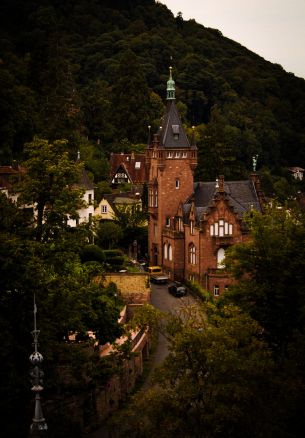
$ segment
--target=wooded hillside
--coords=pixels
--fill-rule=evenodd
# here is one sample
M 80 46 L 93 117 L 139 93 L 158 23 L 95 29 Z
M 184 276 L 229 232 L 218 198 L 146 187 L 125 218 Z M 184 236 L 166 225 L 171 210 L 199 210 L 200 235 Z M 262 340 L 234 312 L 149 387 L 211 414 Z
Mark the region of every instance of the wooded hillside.
M 0 110 L 2 114 L 0 124 L 0 164 L 10 164 L 12 160 L 22 158 L 23 144 L 37 135 L 50 139 L 65 138 L 69 140 L 70 152 L 74 154 L 80 149 L 88 169 L 92 171 L 96 182 L 105 179 L 108 173 L 107 160 L 110 152 L 135 149 L 134 145 L 147 143 L 147 124 L 155 129 L 159 126 L 164 104 L 168 68 L 172 63 L 176 88 L 177 105 L 186 127 L 196 126 L 199 160 L 197 179 L 214 179 L 220 172 L 231 178 L 242 177 L 251 169 L 252 156 L 259 154 L 258 167 L 267 166 L 276 172 L 279 168 L 291 165 L 305 166 L 305 80 L 285 72 L 280 65 L 270 63 L 239 44 L 222 36 L 220 31 L 205 27 L 192 20 L 184 21 L 181 15 L 174 17 L 166 6 L 153 0 L 2 0 L 0 8 Z

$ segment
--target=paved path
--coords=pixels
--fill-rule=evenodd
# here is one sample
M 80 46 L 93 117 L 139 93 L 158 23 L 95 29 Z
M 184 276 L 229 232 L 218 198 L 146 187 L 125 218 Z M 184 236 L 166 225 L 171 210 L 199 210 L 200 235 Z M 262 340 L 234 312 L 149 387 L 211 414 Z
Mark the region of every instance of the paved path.
M 174 297 L 168 293 L 167 285 L 157 285 L 153 284 L 152 287 L 151 301 L 154 307 L 162 311 L 169 313 L 174 313 L 178 311 L 181 307 L 195 302 L 194 298 L 190 296 L 179 298 Z M 144 390 L 148 387 L 155 368 L 163 362 L 168 353 L 167 341 L 163 335 L 159 333 L 158 342 L 151 365 L 151 369 L 147 379 L 142 388 Z
M 151 284 L 151 302 L 153 306 L 162 311 L 170 313 L 174 313 L 178 311 L 181 306 L 189 305 L 195 303 L 195 299 L 190 295 L 181 298 L 177 298 L 168 293 L 167 285 L 161 285 Z M 150 386 L 150 381 L 155 368 L 163 362 L 168 353 L 167 341 L 163 335 L 159 334 L 158 343 L 151 362 L 151 370 L 146 380 L 141 389 L 142 391 L 146 389 Z M 119 438 L 119 434 L 114 430 L 110 430 L 109 426 L 105 426 L 88 435 L 88 438 Z

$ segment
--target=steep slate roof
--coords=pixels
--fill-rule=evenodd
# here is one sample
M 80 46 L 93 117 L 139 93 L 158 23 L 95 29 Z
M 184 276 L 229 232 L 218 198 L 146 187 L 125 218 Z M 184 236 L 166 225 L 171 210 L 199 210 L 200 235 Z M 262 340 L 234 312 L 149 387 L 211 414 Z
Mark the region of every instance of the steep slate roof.
M 253 182 L 250 180 L 244 180 L 240 181 L 224 181 L 224 191 L 229 203 L 229 205 L 233 207 L 235 213 L 236 213 L 241 217 L 247 212 L 253 209 L 261 212 L 261 209 L 257 194 Z M 188 199 L 184 205 L 184 213 L 186 217 L 188 216 L 191 206 L 192 201 L 194 201 L 196 213 L 196 220 L 199 221 L 203 213 L 208 213 L 210 208 L 213 204 L 213 200 L 219 191 L 215 182 L 198 182 L 194 184 L 194 194 Z
M 160 145 L 166 148 L 184 148 L 189 147 L 190 149 L 190 144 L 183 127 L 175 104 L 175 100 L 168 100 L 165 116 L 163 117 L 162 126 L 159 131 Z M 178 139 L 173 138 L 175 133 L 178 134 Z
M 130 178 L 133 184 L 143 184 L 146 180 L 145 154 L 135 154 L 133 153 L 129 154 L 119 153 L 121 154 L 112 153 L 110 157 L 110 179 L 112 180 L 120 167 L 123 167 L 126 171 L 127 174 Z
M 87 189 L 85 190 L 90 190 L 94 189 L 94 185 L 92 181 L 90 179 L 86 170 L 83 167 L 80 179 L 78 183 L 74 185 Z

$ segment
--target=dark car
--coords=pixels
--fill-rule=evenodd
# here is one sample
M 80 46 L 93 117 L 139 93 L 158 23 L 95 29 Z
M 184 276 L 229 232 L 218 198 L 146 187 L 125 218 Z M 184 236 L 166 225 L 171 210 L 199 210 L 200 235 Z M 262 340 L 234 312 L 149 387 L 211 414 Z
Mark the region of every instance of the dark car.
M 169 286 L 168 289 L 169 293 L 176 297 L 182 297 L 186 295 L 187 293 L 186 287 L 180 283 L 179 282 L 175 282 L 175 283 Z

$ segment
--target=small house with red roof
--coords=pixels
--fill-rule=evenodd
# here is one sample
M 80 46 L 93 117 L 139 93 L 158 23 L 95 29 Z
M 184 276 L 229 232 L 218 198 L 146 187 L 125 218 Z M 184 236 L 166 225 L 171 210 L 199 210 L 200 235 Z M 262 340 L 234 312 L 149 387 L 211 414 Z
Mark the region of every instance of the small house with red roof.
M 142 186 L 146 182 L 147 178 L 146 168 L 145 163 L 145 154 L 137 153 L 133 153 L 127 154 L 123 153 L 112 153 L 110 157 L 110 181 L 112 187 L 116 188 L 123 184 L 130 184 L 134 186 Z

